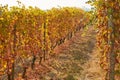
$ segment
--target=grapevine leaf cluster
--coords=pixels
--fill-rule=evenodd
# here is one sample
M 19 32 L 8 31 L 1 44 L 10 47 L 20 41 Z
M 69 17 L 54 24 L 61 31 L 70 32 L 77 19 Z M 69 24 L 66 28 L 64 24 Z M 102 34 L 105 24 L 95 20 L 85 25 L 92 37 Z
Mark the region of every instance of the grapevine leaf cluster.
M 94 11 L 96 15 L 96 21 L 97 37 L 97 45 L 99 49 L 101 55 L 99 56 L 101 57 L 100 60 L 100 65 L 106 72 L 106 80 L 114 80 L 115 78 L 115 76 L 120 75 L 120 74 L 118 74 L 120 71 L 120 0 L 92 0 L 88 1 L 88 3 L 95 7 Z

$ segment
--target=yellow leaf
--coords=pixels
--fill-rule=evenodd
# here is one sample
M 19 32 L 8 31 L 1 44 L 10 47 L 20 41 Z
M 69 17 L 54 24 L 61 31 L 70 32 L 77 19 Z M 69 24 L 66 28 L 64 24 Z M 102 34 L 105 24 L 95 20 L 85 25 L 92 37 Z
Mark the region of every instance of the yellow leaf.
M 6 68 L 7 66 L 5 63 L 3 67 Z
M 83 37 L 87 34 L 84 33 L 80 35 L 82 36 Z
M 4 18 L 0 18 L 1 21 L 5 19 Z

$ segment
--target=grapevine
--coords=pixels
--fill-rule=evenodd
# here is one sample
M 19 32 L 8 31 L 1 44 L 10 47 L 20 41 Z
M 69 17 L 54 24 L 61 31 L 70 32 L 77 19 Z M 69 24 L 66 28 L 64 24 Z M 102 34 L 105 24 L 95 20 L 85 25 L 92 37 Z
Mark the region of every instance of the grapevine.
M 87 2 L 94 6 L 95 10 L 97 14 L 97 20 L 96 27 L 98 31 L 97 36 L 97 45 L 99 49 L 101 55 L 100 62 L 100 66 L 106 71 L 106 75 L 105 80 L 116 80 L 115 76 L 116 78 L 119 74 L 120 70 L 119 64 L 120 66 L 120 35 L 119 37 L 120 33 L 120 14 L 119 16 L 120 10 L 119 11 L 120 7 L 120 1 L 118 0 L 91 0 Z

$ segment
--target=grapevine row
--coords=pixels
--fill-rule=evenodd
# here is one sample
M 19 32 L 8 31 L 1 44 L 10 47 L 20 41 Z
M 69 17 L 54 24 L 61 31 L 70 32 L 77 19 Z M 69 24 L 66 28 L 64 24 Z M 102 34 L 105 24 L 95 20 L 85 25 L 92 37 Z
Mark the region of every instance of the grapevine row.
M 95 10 L 94 10 L 96 14 L 96 28 L 98 31 L 97 40 L 97 44 L 101 55 L 100 58 L 101 56 L 100 62 L 100 66 L 104 69 L 106 73 L 106 78 L 105 76 L 104 80 L 119 80 L 118 76 L 120 76 L 120 0 L 91 0 L 87 2 L 91 4 L 94 6 Z
M 34 67 L 35 62 L 38 56 L 39 58 L 39 62 L 40 64 L 43 59 L 45 60 L 46 58 L 46 54 L 48 55 L 52 54 L 53 49 L 58 45 L 59 45 L 65 41 L 66 37 L 67 37 L 68 40 L 76 31 L 80 30 L 81 27 L 85 26 L 85 23 L 88 22 L 88 16 L 83 10 L 76 8 L 67 8 L 69 7 L 62 8 L 58 8 L 60 9 L 54 8 L 52 9 L 47 11 L 43 11 L 36 7 L 34 9 L 33 7 L 25 8 L 25 6 L 20 7 L 14 6 L 10 8 L 7 7 L 9 6 L 0 6 L 0 75 L 7 75 L 7 79 L 10 80 L 14 80 L 16 71 L 15 70 L 16 66 L 19 65 L 23 67 L 23 79 L 25 76 L 26 70 L 28 66 L 27 61 L 30 57 L 30 60 L 32 57 L 31 66 L 32 70 Z M 23 60 L 22 61 L 22 63 L 19 63 L 19 59 Z

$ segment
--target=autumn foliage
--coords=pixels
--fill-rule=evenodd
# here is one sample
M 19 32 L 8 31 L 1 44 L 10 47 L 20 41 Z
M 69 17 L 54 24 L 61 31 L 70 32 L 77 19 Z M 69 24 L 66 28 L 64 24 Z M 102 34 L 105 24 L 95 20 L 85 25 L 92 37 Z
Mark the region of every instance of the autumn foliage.
M 37 7 L 33 8 L 34 7 L 25 8 L 25 6 L 20 7 L 14 6 L 10 8 L 7 7 L 9 6 L 0 6 L 0 76 L 5 75 L 6 73 L 8 80 L 14 80 L 15 76 L 15 69 L 17 65 L 19 65 L 23 67 L 23 79 L 27 68 L 31 66 L 31 68 L 34 68 L 34 64 L 37 58 L 38 60 L 39 58 L 40 64 L 43 59 L 45 60 L 46 59 L 46 55 L 48 55 L 52 54 L 52 50 L 58 45 L 59 45 L 65 41 L 67 39 L 71 38 L 74 34 L 75 32 L 80 30 L 80 28 L 85 26 L 88 21 L 88 15 L 85 15 L 85 12 L 82 10 L 78 8 L 71 8 L 67 7 L 61 8 L 54 8 L 50 10 L 46 11 L 41 10 L 38 8 Z M 26 64 L 28 59 L 32 59 L 32 60 L 30 65 Z M 38 58 L 35 57 L 40 57 Z
M 99 49 L 101 55 L 100 58 L 101 56 L 100 62 L 100 66 L 105 70 L 106 74 L 106 79 L 104 80 L 118 80 L 117 76 L 120 76 L 120 0 L 90 0 L 87 2 L 94 6 L 94 11 L 96 14 L 96 28 L 98 32 L 97 33 L 97 45 Z M 116 79 L 115 77 L 116 75 Z

